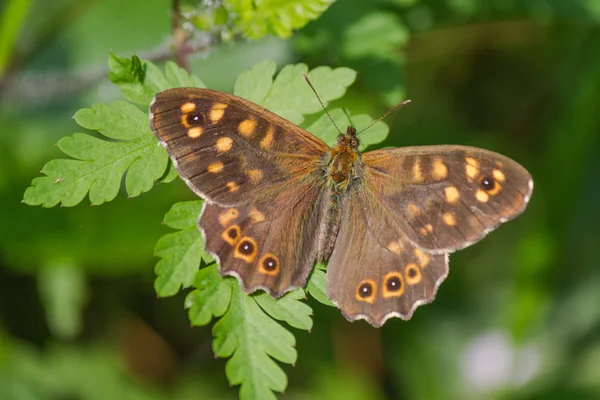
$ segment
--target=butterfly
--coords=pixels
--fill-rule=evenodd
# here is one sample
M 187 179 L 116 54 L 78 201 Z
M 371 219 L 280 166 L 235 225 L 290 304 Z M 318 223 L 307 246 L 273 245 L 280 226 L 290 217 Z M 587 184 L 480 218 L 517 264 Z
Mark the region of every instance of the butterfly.
M 276 298 L 293 289 L 304 287 L 316 261 L 327 264 L 327 295 L 349 321 L 364 319 L 377 328 L 392 316 L 409 320 L 417 306 L 432 301 L 440 284 L 448 275 L 448 254 L 478 241 L 495 228 L 523 212 L 533 191 L 533 181 L 527 170 L 512 159 L 490 151 L 471 147 L 447 145 L 382 149 L 361 153 L 355 128 L 350 125 L 331 148 L 312 134 L 258 105 L 234 95 L 207 89 L 177 88 L 157 93 L 150 106 L 150 125 L 160 143 L 166 148 L 180 176 L 194 192 L 205 200 L 198 223 L 206 248 L 219 265 L 220 274 L 236 276 L 246 294 L 262 289 Z

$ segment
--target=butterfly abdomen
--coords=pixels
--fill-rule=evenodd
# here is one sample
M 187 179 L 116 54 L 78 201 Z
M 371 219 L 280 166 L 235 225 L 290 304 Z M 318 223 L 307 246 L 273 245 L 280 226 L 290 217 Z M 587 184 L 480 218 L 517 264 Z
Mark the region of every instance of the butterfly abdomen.
M 324 222 L 319 232 L 318 245 L 318 261 L 324 263 L 329 259 L 334 248 L 341 220 L 341 209 L 342 193 L 332 191 L 330 193 L 329 200 L 325 214 Z

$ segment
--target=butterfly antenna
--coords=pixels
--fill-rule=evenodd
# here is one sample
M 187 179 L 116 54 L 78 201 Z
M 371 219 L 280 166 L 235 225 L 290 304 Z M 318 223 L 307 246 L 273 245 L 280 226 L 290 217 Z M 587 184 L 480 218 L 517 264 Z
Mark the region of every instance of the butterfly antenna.
M 307 75 L 303 72 L 302 74 L 305 79 L 317 98 L 323 109 L 329 118 L 332 123 L 341 135 L 342 133 L 328 112 L 315 89 L 309 79 Z
M 398 104 L 389 110 L 382 116 L 376 120 L 374 121 L 369 125 L 358 132 L 357 131 L 357 135 L 362 132 L 365 131 L 370 128 L 374 125 L 382 120 L 391 113 L 400 108 L 412 102 L 408 99 Z

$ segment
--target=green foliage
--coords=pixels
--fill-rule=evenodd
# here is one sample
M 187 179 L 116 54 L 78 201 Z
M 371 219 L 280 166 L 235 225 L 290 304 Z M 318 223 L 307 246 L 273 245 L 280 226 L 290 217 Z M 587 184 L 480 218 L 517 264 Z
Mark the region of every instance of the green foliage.
M 312 309 L 298 300 L 305 297 L 303 290 L 298 289 L 276 300 L 264 293 L 248 296 L 243 293 L 238 283 L 232 278 L 221 278 L 218 273 L 216 264 L 198 270 L 194 283 L 197 289 L 191 292 L 185 299 L 192 325 L 199 326 L 208 324 L 213 317 L 222 317 L 215 325 L 213 331 L 215 338 L 213 344 L 215 355 L 222 357 L 231 357 L 226 366 L 226 374 L 231 384 L 236 385 L 241 384 L 240 397 L 244 399 L 255 399 L 274 398 L 272 391 L 284 391 L 287 384 L 287 379 L 283 371 L 270 357 L 286 363 L 294 363 L 297 357 L 294 336 L 271 318 L 281 320 L 298 329 L 310 329 L 312 322 L 310 316 Z
M 405 46 L 409 38 L 409 33 L 396 14 L 391 12 L 375 11 L 364 16 L 346 30 L 343 42 L 343 51 L 346 57 L 351 58 L 358 58 L 375 56 L 384 58 L 399 59 L 401 54 L 402 47 Z
M 321 303 L 328 306 L 335 306 L 329 299 L 326 294 L 326 274 L 324 270 L 317 265 L 314 270 L 309 280 L 307 285 L 306 290 L 311 296 Z
M 283 38 L 291 37 L 293 31 L 301 28 L 312 20 L 317 19 L 336 0 L 261 0 L 257 1 L 247 0 L 223 0 L 225 1 L 199 5 L 196 3 L 183 6 L 183 17 L 201 32 L 218 32 L 222 41 L 229 41 L 234 35 L 239 34 L 250 39 L 259 39 L 267 35 L 273 35 Z
M 192 201 L 175 204 L 165 216 L 163 224 L 180 231 L 168 234 L 160 238 L 155 247 L 155 255 L 162 259 L 157 263 L 155 270 L 157 277 L 155 284 L 155 289 L 158 296 L 163 297 L 171 296 L 177 293 L 183 285 L 184 288 L 190 287 L 202 259 L 207 263 L 213 260 L 204 250 L 204 242 L 196 226 L 197 221 L 202 205 L 202 201 Z
M 109 57 L 109 78 L 115 85 L 119 86 L 125 98 L 132 102 L 142 105 L 148 106 L 152 98 L 157 92 L 176 87 L 194 87 L 205 88 L 203 82 L 196 77 L 188 75 L 186 71 L 171 62 L 167 62 L 164 75 L 157 66 L 150 62 L 142 61 L 135 55 L 130 59 L 117 56 L 111 53 Z
M 293 30 L 301 28 L 310 21 L 316 19 L 319 15 L 325 11 L 334 0 L 262 0 L 258 1 L 246 0 L 226 0 L 224 3 L 229 12 L 230 17 L 233 17 L 233 23 L 238 30 L 245 36 L 252 39 L 257 39 L 270 33 L 285 38 L 290 36 Z
M 73 206 L 79 203 L 88 192 L 91 204 L 98 205 L 114 199 L 118 192 L 123 175 L 128 171 L 125 183 L 126 191 L 131 198 L 151 189 L 155 180 L 163 175 L 167 166 L 168 158 L 166 151 L 158 146 L 147 122 L 147 115 L 126 102 L 118 102 L 111 105 L 96 104 L 90 109 L 83 109 L 77 112 L 74 118 L 83 127 L 97 130 L 106 137 L 120 141 L 106 141 L 86 134 L 78 133 L 60 140 L 57 145 L 66 154 L 75 158 L 54 160 L 46 164 L 41 171 L 47 176 L 34 179 L 31 187 L 26 190 L 23 200 L 30 205 L 42 205 L 50 208 L 60 203 L 64 206 Z
M 305 72 L 317 91 L 325 107 L 329 101 L 340 98 L 354 81 L 356 77 L 356 72 L 348 68 L 343 68 L 332 69 L 328 67 L 319 67 L 309 71 L 307 66 L 303 64 L 290 65 L 283 67 L 274 81 L 275 64 L 271 61 L 265 61 L 240 75 L 236 83 L 234 94 L 259 104 L 296 124 L 301 124 L 304 120 L 304 114 L 311 114 L 323 110 L 321 105 L 302 75 Z M 289 93 L 294 93 L 294 96 L 289 96 Z M 330 123 L 329 128 L 333 128 Z
M 25 191 L 24 202 L 30 205 L 41 205 L 51 208 L 59 203 L 63 206 L 73 206 L 79 203 L 89 191 L 90 204 L 98 205 L 114 199 L 118 193 L 122 179 L 126 172 L 125 187 L 128 197 L 134 197 L 150 190 L 156 181 L 164 176 L 167 183 L 176 177 L 172 167 L 167 172 L 168 156 L 164 148 L 156 145 L 156 140 L 149 127 L 148 115 L 129 103 L 117 102 L 110 105 L 96 104 L 89 109 L 79 110 L 73 117 L 79 125 L 90 130 L 96 130 L 102 135 L 116 141 L 107 141 L 82 133 L 63 138 L 56 144 L 65 153 L 75 159 L 51 160 L 41 171 L 47 176 L 34 179 L 31 187 Z M 185 86 L 204 87 L 203 83 L 196 77 L 191 76 L 171 62 L 167 63 L 164 74 L 154 64 L 140 61 L 135 55 L 130 59 L 122 58 L 111 54 L 109 58 L 110 80 L 121 88 L 123 95 L 130 101 L 147 106 L 156 92 L 173 87 Z

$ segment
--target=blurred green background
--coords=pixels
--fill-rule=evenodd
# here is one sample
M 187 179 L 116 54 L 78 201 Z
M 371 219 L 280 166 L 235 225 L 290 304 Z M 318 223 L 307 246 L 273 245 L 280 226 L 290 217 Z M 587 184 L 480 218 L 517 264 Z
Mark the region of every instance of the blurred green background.
M 433 304 L 418 309 L 411 321 L 390 320 L 382 329 L 374 329 L 363 322 L 347 323 L 338 311 L 310 300 L 316 322 L 311 333 L 295 330 L 299 357 L 295 367 L 283 366 L 290 379 L 285 399 L 600 399 L 600 145 L 600 0 L 338 0 L 320 17 L 286 39 L 269 36 L 254 41 L 216 28 L 222 21 L 192 1 L 182 4 L 192 25 L 212 29 L 212 34 L 195 33 L 192 38 L 204 48 L 189 59 L 190 69 L 212 88 L 230 92 L 239 72 L 269 57 L 279 62 L 351 67 L 358 71 L 358 80 L 335 105 L 377 117 L 402 98 L 411 98 L 414 102 L 386 119 L 392 130 L 384 145 L 462 144 L 487 148 L 514 158 L 532 172 L 536 187 L 527 211 L 476 245 L 451 256 L 451 272 Z M 152 192 L 129 200 L 124 194 L 101 207 L 90 207 L 87 199 L 77 207 L 44 209 L 21 204 L 23 193 L 46 162 L 62 155 L 54 145 L 60 137 L 82 130 L 70 119 L 79 108 L 122 98 L 106 77 L 108 51 L 127 57 L 133 54 L 156 61 L 170 58 L 171 8 L 170 0 L 9 0 L 0 4 L 0 399 L 236 399 L 237 388 L 229 388 L 224 372 L 225 360 L 213 358 L 210 328 L 191 328 L 183 303 L 185 292 L 168 299 L 155 299 L 153 244 L 169 230 L 160 224 L 171 204 L 194 197 L 181 181 L 156 187 Z

